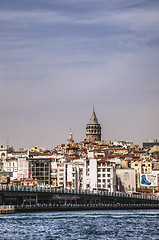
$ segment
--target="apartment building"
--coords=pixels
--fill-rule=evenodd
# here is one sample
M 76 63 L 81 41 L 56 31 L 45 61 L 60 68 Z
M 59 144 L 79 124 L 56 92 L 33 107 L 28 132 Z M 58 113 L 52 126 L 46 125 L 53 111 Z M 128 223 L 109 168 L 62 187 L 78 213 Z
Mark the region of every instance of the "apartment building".
M 110 161 L 98 158 L 94 158 L 94 154 L 93 152 L 89 152 L 88 155 L 88 159 L 85 159 L 84 163 L 83 176 L 83 185 L 84 189 L 95 190 L 100 190 L 112 192 L 116 190 L 116 180 L 115 163 L 110 162 Z
M 83 189 L 83 163 L 80 159 L 79 162 L 77 159 L 75 162 L 75 160 L 71 162 L 69 162 L 57 163 L 57 186 L 62 187 L 63 187 L 66 189 Z
M 13 157 L 14 158 L 7 159 L 7 160 L 3 162 L 3 170 L 4 172 L 13 173 L 12 177 L 10 178 L 13 179 L 14 179 L 18 177 L 18 160 Z

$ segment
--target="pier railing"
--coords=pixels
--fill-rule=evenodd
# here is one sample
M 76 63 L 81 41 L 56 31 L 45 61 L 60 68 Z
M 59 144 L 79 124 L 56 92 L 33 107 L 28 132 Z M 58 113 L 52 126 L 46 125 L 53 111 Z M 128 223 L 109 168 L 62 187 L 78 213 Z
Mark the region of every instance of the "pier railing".
M 0 214 L 10 214 L 15 213 L 15 205 L 0 205 Z
M 128 198 L 148 200 L 152 201 L 159 202 L 159 197 L 153 196 L 142 195 L 138 194 L 138 195 L 131 194 L 118 192 L 112 192 L 100 191 L 94 190 L 96 191 L 84 190 L 80 190 L 66 189 L 62 189 L 47 187 L 38 187 L 20 186 L 12 186 L 0 185 L 0 192 L 6 191 L 18 192 L 41 192 L 45 193 L 43 192 L 49 193 L 47 192 L 58 194 L 64 194 L 81 195 L 104 196 L 118 198 Z
M 118 210 L 127 209 L 125 210 L 132 209 L 136 209 L 134 210 L 141 209 L 159 209 L 159 203 L 140 203 L 136 204 L 130 203 L 111 203 L 107 204 L 99 203 L 91 203 L 87 204 L 35 204 L 23 205 L 25 204 L 17 205 L 0 205 L 0 214 L 4 214 L 20 212 L 29 212 L 48 211 L 61 211 L 88 210 L 111 210 L 115 209 Z

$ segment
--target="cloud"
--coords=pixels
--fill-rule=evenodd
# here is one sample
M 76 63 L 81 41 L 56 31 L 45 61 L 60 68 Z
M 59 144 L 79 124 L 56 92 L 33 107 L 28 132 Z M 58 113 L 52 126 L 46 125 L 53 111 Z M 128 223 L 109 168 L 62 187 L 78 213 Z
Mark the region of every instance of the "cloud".
M 0 49 L 1 53 L 0 60 L 0 78 L 1 100 L 2 104 L 0 108 L 1 118 L 1 143 L 9 135 L 12 142 L 18 147 L 21 143 L 26 146 L 30 146 L 30 144 L 54 146 L 66 140 L 70 127 L 74 130 L 75 140 L 82 140 L 85 136 L 85 128 L 91 114 L 93 104 L 95 104 L 97 114 L 102 125 L 103 139 L 129 139 L 137 142 L 149 137 L 155 138 L 158 127 L 159 114 L 156 110 L 159 99 L 158 93 L 159 85 L 158 78 L 159 72 L 158 61 L 159 57 L 158 30 L 159 15 L 156 1 L 132 1 L 95 1 L 91 0 L 83 1 L 40 1 L 35 6 L 34 1 L 28 0 L 27 2 L 13 5 L 3 2 L 0 12 L 1 25 L 0 30 Z

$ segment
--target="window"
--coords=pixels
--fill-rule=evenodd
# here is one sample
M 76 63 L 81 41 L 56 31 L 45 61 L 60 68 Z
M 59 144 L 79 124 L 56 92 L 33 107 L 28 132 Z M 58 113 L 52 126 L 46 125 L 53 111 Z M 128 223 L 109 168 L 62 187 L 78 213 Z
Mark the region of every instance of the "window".
M 107 177 L 110 177 L 110 174 L 107 174 Z
M 107 172 L 110 172 L 110 168 L 109 169 L 108 167 Z
M 103 177 L 105 177 L 105 174 L 103 174 Z
M 101 182 L 101 179 L 98 179 L 98 182 Z
M 102 181 L 104 184 L 106 182 L 104 178 Z
M 101 174 L 98 174 L 98 177 L 101 177 Z
M 102 169 L 102 172 L 105 172 L 105 169 Z

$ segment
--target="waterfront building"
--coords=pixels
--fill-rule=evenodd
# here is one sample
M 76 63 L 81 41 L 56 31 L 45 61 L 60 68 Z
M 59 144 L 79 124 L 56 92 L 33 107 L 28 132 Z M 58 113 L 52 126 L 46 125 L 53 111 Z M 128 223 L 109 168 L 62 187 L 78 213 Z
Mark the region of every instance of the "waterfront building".
M 50 185 L 51 179 L 50 180 L 51 166 L 51 156 L 43 155 L 45 156 L 39 156 L 32 158 L 28 159 L 29 163 L 29 177 L 32 179 L 36 179 L 38 180 L 40 185 Z
M 57 163 L 57 185 L 58 187 L 62 187 L 65 189 L 83 189 L 83 159 L 78 159 L 78 158 L 69 162 Z
M 152 159 L 142 158 L 144 159 L 140 158 L 133 158 L 135 159 L 131 159 L 131 161 L 129 163 L 129 167 L 135 169 L 136 175 L 136 181 L 137 189 L 140 190 L 140 178 L 141 174 L 152 174 L 152 168 L 153 164 Z
M 116 179 L 115 164 L 107 160 L 106 160 L 99 158 L 95 158 L 94 156 L 94 152 L 89 152 L 88 154 L 88 158 L 84 160 L 83 179 L 83 184 L 84 190 L 90 189 L 91 190 L 100 190 L 112 192 L 116 190 Z
M 121 192 L 126 192 L 126 193 L 130 191 L 134 192 L 135 190 L 136 192 L 136 174 L 135 169 L 116 169 L 117 183 L 117 190 Z
M 64 187 L 64 170 L 65 170 L 64 166 L 64 162 L 60 162 L 58 163 L 57 164 L 57 186 L 60 187 Z
M 13 158 L 8 158 L 7 160 L 3 162 L 3 171 L 6 172 L 11 173 L 13 174 L 11 178 L 12 179 L 14 179 L 18 177 L 18 160 L 16 158 L 12 157 Z
M 2 171 L 10 173 L 12 173 L 12 175 L 11 180 L 23 177 L 28 177 L 28 174 L 25 175 L 25 171 L 28 171 L 28 167 L 27 169 L 23 166 L 25 165 L 21 166 L 21 164 L 20 159 L 24 159 L 26 160 L 29 155 L 29 151 L 27 150 L 22 149 L 18 150 L 15 151 L 13 148 L 9 148 L 8 146 L 7 150 L 7 154 L 5 159 L 3 159 L 2 164 L 3 162 L 3 167 Z M 20 176 L 17 175 L 20 174 Z M 20 163 L 20 167 L 19 165 Z
M 78 160 L 80 161 L 76 160 L 78 161 L 74 161 L 74 163 L 72 167 L 72 189 L 79 190 L 83 190 L 83 171 L 84 161 L 81 159 Z
M 20 179 L 28 179 L 29 177 L 29 162 L 27 157 L 19 157 L 18 160 L 18 169 L 17 178 Z

